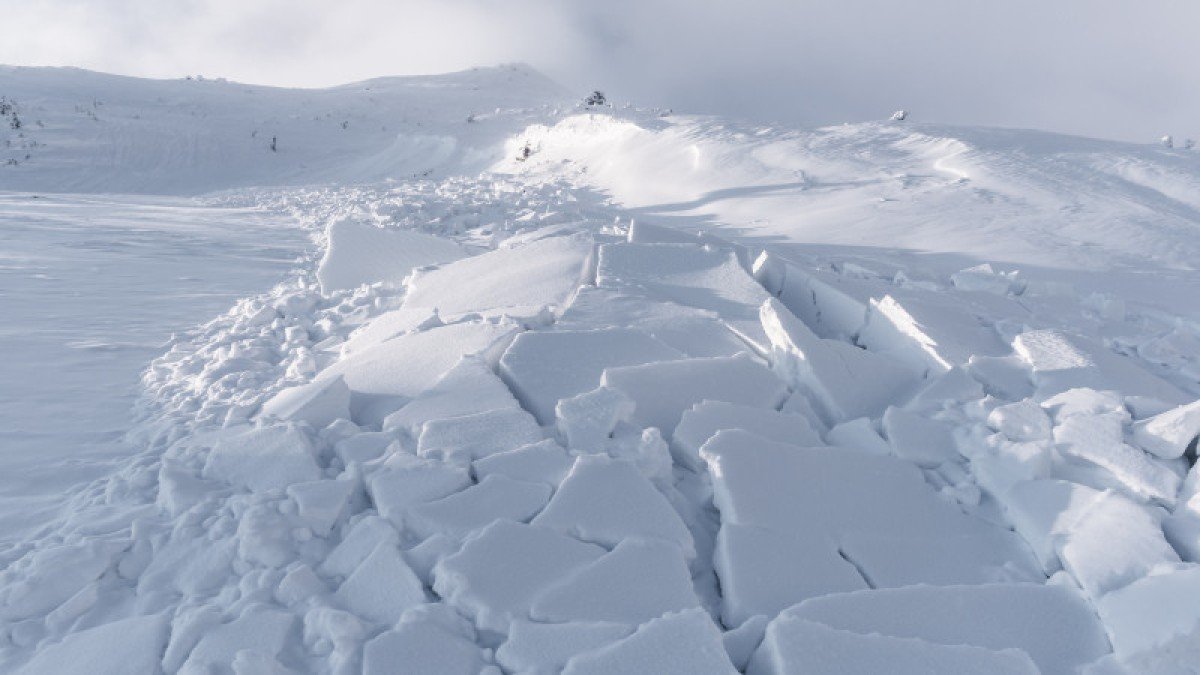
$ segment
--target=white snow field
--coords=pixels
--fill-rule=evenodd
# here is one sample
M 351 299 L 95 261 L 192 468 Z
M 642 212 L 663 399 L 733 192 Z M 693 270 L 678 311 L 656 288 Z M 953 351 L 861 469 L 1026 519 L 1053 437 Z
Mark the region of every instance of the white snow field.
M 379 80 L 320 91 L 281 90 L 215 81 L 143 81 L 71 70 L 0 68 L 0 91 L 22 120 L 0 149 L 0 272 L 5 534 L 0 581 L 0 671 L 22 673 L 934 673 L 1157 674 L 1200 673 L 1200 403 L 1200 154 L 1025 131 L 886 122 L 811 129 L 765 128 L 623 106 L 586 107 L 528 68 L 509 66 L 436 77 Z M 133 424 L 125 385 L 147 358 Z

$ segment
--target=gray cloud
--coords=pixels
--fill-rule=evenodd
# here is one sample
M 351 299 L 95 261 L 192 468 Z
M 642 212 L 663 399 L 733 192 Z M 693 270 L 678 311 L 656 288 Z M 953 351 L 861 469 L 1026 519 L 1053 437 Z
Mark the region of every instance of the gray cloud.
M 506 61 L 527 61 L 578 90 L 601 86 L 619 100 L 756 119 L 814 124 L 879 118 L 902 106 L 922 120 L 1039 128 L 1147 142 L 1164 133 L 1200 136 L 1200 3 L 1171 0 L 1004 0 L 837 0 L 694 0 L 685 3 L 662 0 L 322 0 L 43 0 L 6 6 L 0 28 L 0 63 L 70 65 L 145 76 L 174 77 L 193 72 L 267 84 L 321 86 L 381 75 L 432 73 Z

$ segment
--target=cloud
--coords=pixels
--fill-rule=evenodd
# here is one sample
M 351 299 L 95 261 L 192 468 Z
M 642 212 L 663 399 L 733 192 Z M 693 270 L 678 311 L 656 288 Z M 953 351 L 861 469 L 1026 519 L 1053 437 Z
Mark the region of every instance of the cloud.
M 916 119 L 954 123 L 1031 127 L 1147 142 L 1165 133 L 1200 136 L 1200 44 L 1200 3 L 1165 0 L 1004 0 L 844 0 L 821 2 L 810 0 L 502 0 L 43 0 L 14 3 L 0 11 L 0 63 L 70 65 L 151 77 L 173 77 L 197 73 L 265 84 L 320 86 L 383 75 L 433 73 L 501 62 L 526 61 L 579 90 L 601 87 L 619 100 L 763 120 L 815 124 L 882 118 L 898 107 L 912 110 Z

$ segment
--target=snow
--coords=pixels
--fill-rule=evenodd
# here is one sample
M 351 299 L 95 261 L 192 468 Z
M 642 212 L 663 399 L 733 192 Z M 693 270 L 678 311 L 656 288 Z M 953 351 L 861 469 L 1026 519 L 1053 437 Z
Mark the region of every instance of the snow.
M 338 588 L 335 594 L 338 601 L 347 609 L 363 619 L 382 624 L 392 624 L 397 621 L 405 609 L 425 602 L 425 594 L 421 583 L 402 557 L 398 548 L 389 542 L 383 542 L 378 545 Z
M 1180 565 L 1175 567 L 1166 566 L 1106 596 L 1096 606 L 1108 632 L 1117 656 L 1125 659 L 1147 651 L 1156 650 L 1175 638 L 1200 635 L 1200 609 L 1195 601 L 1200 589 L 1200 565 Z
M 276 424 L 268 426 L 233 431 L 223 436 L 212 449 L 204 466 L 203 475 L 207 478 L 219 480 L 257 492 L 284 489 L 292 483 L 317 480 L 322 477 L 315 459 L 315 449 L 308 435 L 293 424 Z
M 303 421 L 316 428 L 322 428 L 339 419 L 349 419 L 351 393 L 341 376 L 324 381 L 285 389 L 263 404 L 261 414 L 265 419 L 274 418 L 285 421 Z
M 1181 456 L 1200 434 L 1200 400 L 1187 405 L 1178 407 L 1137 423 L 1133 430 L 1133 439 L 1145 450 L 1165 459 L 1171 459 Z
M 895 455 L 925 467 L 935 467 L 945 462 L 952 462 L 958 458 L 957 447 L 952 434 L 952 427 L 948 424 L 926 418 L 897 407 L 888 407 L 882 418 L 883 429 Z
M 465 488 L 472 484 L 469 472 L 466 468 L 414 457 L 403 453 L 398 453 L 389 457 L 368 479 L 366 485 L 368 494 L 379 514 L 390 520 L 398 528 L 403 527 L 405 512 L 413 506 L 438 499 Z
M 383 430 L 404 429 L 415 436 L 426 422 L 518 407 L 517 402 L 510 391 L 481 358 L 464 357 L 432 386 L 419 394 L 400 409 L 384 418 L 382 425 Z
M 115 675 L 130 672 L 156 672 L 159 668 L 160 656 L 167 643 L 168 628 L 166 617 L 157 615 L 128 618 L 94 627 L 70 635 L 62 641 L 47 646 L 17 672 L 33 675 L 40 673 Z M 112 644 L 121 644 L 121 650 L 112 650 Z
M 489 524 L 497 518 L 525 522 L 540 512 L 550 498 L 551 488 L 543 483 L 530 483 L 513 479 L 501 474 L 484 477 L 479 483 L 461 491 L 438 500 L 414 506 L 407 512 L 406 521 L 407 529 L 422 539 L 441 534 L 456 538 L 461 538 L 473 531 Z
M 593 650 L 631 635 L 634 628 L 620 623 L 600 622 L 540 623 L 527 621 L 513 621 L 508 638 L 496 651 L 496 661 L 508 670 L 533 675 L 557 675 L 569 659 L 577 654 Z
M 225 664 L 233 662 L 240 652 L 250 649 L 274 658 L 283 650 L 291 633 L 296 629 L 297 620 L 293 614 L 272 609 L 252 609 L 237 618 L 208 631 L 199 640 L 178 672 L 182 674 L 197 675 L 211 672 Z
M 418 441 L 418 454 L 423 457 L 434 457 L 448 461 L 465 462 L 514 449 L 543 440 L 542 432 L 535 419 L 522 409 L 506 408 L 492 411 L 428 421 L 422 425 Z
M 405 622 L 395 629 L 387 631 L 373 638 L 365 645 L 363 653 L 363 675 L 384 675 L 397 672 L 398 666 L 407 672 L 477 675 L 486 664 L 482 651 L 472 640 L 452 633 L 437 625 L 414 622 Z
M 287 494 L 296 502 L 298 515 L 317 536 L 326 537 L 348 507 L 350 499 L 358 489 L 358 482 L 350 480 L 324 480 L 305 483 L 294 483 L 287 488 Z
M 819 436 L 806 418 L 800 415 L 785 414 L 768 408 L 762 408 L 718 401 L 705 400 L 695 405 L 683 414 L 679 423 L 672 434 L 671 448 L 676 462 L 694 470 L 701 469 L 700 447 L 716 432 L 725 429 L 753 429 L 755 434 L 766 439 L 806 446 L 818 446 L 823 444 Z
M 345 289 L 353 289 L 360 285 L 380 282 L 398 284 L 416 268 L 451 261 L 465 257 L 466 251 L 455 242 L 423 233 L 384 229 L 371 224 L 348 219 L 339 219 L 330 223 L 326 232 L 328 243 L 315 273 L 324 292 Z
M 515 449 L 489 455 L 473 462 L 472 469 L 475 476 L 482 482 L 492 475 L 509 477 L 519 481 L 544 483 L 556 488 L 573 466 L 573 460 L 559 444 L 550 438 L 540 442 L 523 446 Z
M 630 636 L 607 646 L 571 657 L 563 671 L 563 675 L 600 675 L 609 673 L 650 671 L 667 675 L 730 675 L 736 673 L 723 647 L 720 633 L 707 615 L 700 608 L 662 616 L 643 624 Z

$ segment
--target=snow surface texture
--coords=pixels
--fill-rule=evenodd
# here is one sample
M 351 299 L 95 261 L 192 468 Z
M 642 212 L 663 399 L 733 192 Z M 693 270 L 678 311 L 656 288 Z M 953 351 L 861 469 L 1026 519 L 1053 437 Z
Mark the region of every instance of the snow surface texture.
M 653 673 L 1193 673 L 1200 646 L 1200 482 L 1194 463 L 1200 364 L 1194 269 L 1200 165 L 1182 153 L 1023 132 L 870 124 L 809 131 L 741 130 L 710 119 L 553 107 L 551 87 L 527 70 L 506 68 L 434 78 L 379 81 L 308 94 L 206 82 L 144 82 L 68 71 L 0 70 L 0 85 L 36 123 L 21 137 L 32 158 L 0 169 L 10 188 L 187 192 L 226 187 L 397 179 L 377 186 L 237 190 L 208 199 L 283 214 L 311 233 L 319 248 L 290 279 L 178 338 L 148 368 L 130 456 L 72 498 L 71 507 L 41 535 L 1 551 L 0 669 L 6 672 Z M 196 134 L 187 152 L 155 154 L 184 128 Z M 282 146 L 272 153 L 259 138 L 273 119 Z M 211 168 L 224 147 L 233 169 L 218 176 Z M 106 101 L 72 101 L 83 92 L 104 90 Z M 404 121 L 390 132 L 372 130 L 388 116 Z

